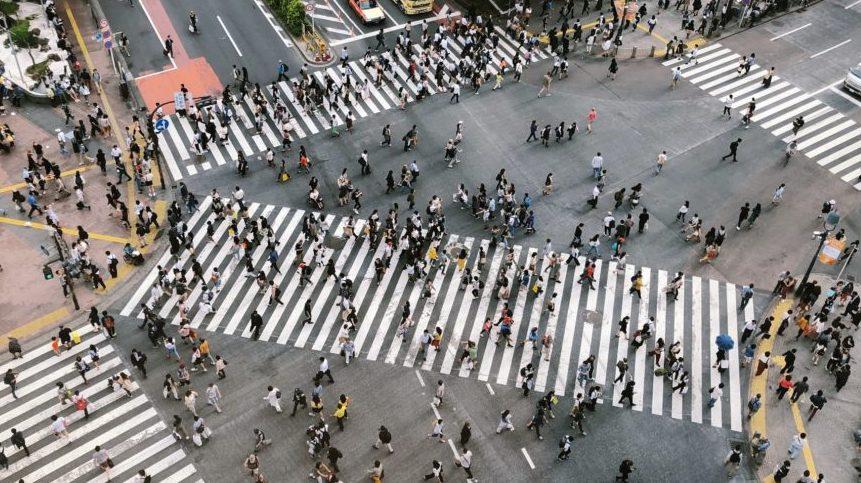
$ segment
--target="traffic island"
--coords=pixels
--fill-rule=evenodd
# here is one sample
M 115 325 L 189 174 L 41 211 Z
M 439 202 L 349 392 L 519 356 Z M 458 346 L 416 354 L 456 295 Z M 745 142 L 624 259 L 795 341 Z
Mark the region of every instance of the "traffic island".
M 314 11 L 314 3 L 304 3 L 300 0 L 262 0 L 262 4 L 271 12 L 270 20 L 279 34 L 286 31 L 303 57 L 308 63 L 319 66 L 331 63 L 335 59 L 328 43 L 313 26 L 308 15 Z

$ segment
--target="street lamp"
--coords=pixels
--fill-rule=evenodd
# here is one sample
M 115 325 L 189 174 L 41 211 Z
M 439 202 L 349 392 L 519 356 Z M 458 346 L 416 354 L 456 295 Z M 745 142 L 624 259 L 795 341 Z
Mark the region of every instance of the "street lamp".
M 810 274 L 830 232 L 835 229 L 840 220 L 840 216 L 837 210 L 834 209 L 826 215 L 825 215 L 823 223 L 823 231 L 813 231 L 813 239 L 819 238 L 820 242 L 803 277 L 796 290 L 795 294 L 800 295 L 802 288 L 807 282 Z

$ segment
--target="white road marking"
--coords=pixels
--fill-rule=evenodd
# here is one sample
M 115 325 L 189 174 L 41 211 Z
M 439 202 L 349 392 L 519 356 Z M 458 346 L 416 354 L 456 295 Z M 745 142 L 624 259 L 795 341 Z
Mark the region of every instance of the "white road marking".
M 353 33 L 352 32 L 348 30 L 331 27 L 325 27 L 326 30 L 330 32 L 340 34 L 346 35 L 350 35 Z
M 145 5 L 140 1 L 140 5 L 152 27 L 152 28 L 160 43 L 164 48 L 164 41 L 158 31 Z M 177 65 L 172 57 L 168 57 L 171 62 L 173 69 L 177 69 Z
M 812 23 L 807 23 L 807 24 L 789 31 L 782 34 L 780 34 L 770 39 L 770 41 L 774 41 L 783 37 L 799 31 L 804 29 L 810 26 L 811 24 Z
M 861 4 L 861 0 L 858 0 L 850 4 L 843 8 L 846 9 L 848 9 L 847 10 L 859 4 Z
M 421 386 L 421 387 L 425 387 L 425 382 L 424 382 L 419 369 L 417 369 L 414 371 Z
M 339 40 L 331 42 L 330 45 L 334 47 L 364 39 L 373 37 L 378 34 L 378 30 L 359 35 L 346 39 Z M 449 14 L 439 14 L 433 17 L 427 18 L 428 23 L 446 19 L 450 16 L 453 19 L 459 18 L 461 14 L 458 10 Z M 402 30 L 406 24 L 398 24 L 384 29 L 384 33 Z M 412 26 L 415 27 L 421 25 L 418 23 L 413 23 Z
M 491 383 L 486 383 L 486 387 L 490 394 L 493 396 L 495 395 L 495 392 L 490 384 Z
M 520 449 L 531 469 L 533 470 L 535 469 L 535 465 L 532 460 L 525 447 L 524 447 Z
M 831 51 L 844 45 L 850 43 L 852 39 L 848 39 L 840 43 L 822 51 L 811 56 L 809 57 L 812 59 Z
M 217 19 L 237 53 L 239 57 L 242 57 L 243 55 L 226 26 L 222 20 L 220 16 L 216 15 Z
M 844 79 L 839 80 L 827 85 L 824 87 L 811 93 L 811 95 L 816 95 L 830 89 L 831 88 L 838 85 L 842 84 L 843 80 Z
M 861 101 L 858 100 L 834 86 L 830 86 L 830 90 L 836 94 L 846 99 L 851 102 L 857 106 L 861 107 Z

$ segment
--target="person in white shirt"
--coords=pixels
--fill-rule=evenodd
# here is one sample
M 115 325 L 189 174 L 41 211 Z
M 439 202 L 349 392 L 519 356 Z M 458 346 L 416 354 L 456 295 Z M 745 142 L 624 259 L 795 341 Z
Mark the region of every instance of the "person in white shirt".
M 319 360 L 320 361 L 319 370 L 317 377 L 321 379 L 323 375 L 328 377 L 330 383 L 335 383 L 331 373 L 327 359 L 324 357 L 320 357 Z
M 275 409 L 277 413 L 281 413 L 282 411 L 280 404 L 281 397 L 281 393 L 279 389 L 271 385 L 267 387 L 267 396 L 263 398 L 267 403 Z

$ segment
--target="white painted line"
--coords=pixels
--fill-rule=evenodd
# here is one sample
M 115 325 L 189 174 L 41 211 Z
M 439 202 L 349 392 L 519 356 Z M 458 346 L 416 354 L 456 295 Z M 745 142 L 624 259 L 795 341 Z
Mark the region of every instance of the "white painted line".
M 816 95 L 829 89 L 835 86 L 842 84 L 843 80 L 844 79 L 839 80 L 827 85 L 824 87 L 818 90 L 811 93 L 811 95 Z
M 336 0 L 335 5 L 341 13 L 343 13 L 347 20 L 355 27 L 356 31 L 362 32 L 362 29 L 358 25 L 344 9 L 340 4 L 340 2 Z M 338 18 L 339 19 L 334 20 L 343 24 L 349 28 L 344 20 L 338 12 L 333 9 L 333 11 Z M 324 1 L 318 3 L 330 3 L 324 0 Z
M 535 469 L 535 465 L 532 460 L 525 447 L 524 447 L 520 449 L 531 469 L 533 470 Z
M 770 39 L 770 41 L 774 41 L 783 37 L 799 31 L 804 29 L 810 26 L 811 24 L 812 23 L 807 23 L 807 24 L 784 33 L 776 36 Z
M 242 57 L 243 55 L 226 26 L 222 20 L 220 16 L 216 15 L 217 19 L 237 53 L 239 57 Z
M 312 13 L 308 15 L 308 16 L 315 19 L 341 23 L 339 19 L 337 17 L 333 17 L 319 14 Z
M 833 86 L 830 89 L 831 91 L 840 96 L 851 102 L 857 106 L 861 107 L 861 102 L 847 94 L 841 90 Z
M 733 431 L 742 431 L 741 386 L 739 363 L 739 356 L 740 344 L 735 344 L 733 348 L 729 351 L 728 358 L 730 366 L 729 369 L 729 380 L 730 424 Z M 736 306 L 736 288 L 734 284 L 725 284 L 726 291 L 727 333 L 736 341 L 738 337 L 738 324 Z M 745 319 L 748 314 L 748 308 L 752 314 L 753 303 L 746 306 Z
M 378 34 L 378 30 L 369 32 L 346 39 L 331 42 L 330 45 L 334 47 L 373 37 Z M 459 18 L 461 14 L 458 10 L 449 14 L 439 14 L 435 16 L 424 19 L 428 21 L 428 23 L 446 19 L 450 17 L 453 19 Z M 384 29 L 385 33 L 402 30 L 406 24 L 399 24 Z M 420 23 L 416 22 L 411 24 L 413 27 L 420 26 Z
M 135 78 L 136 81 L 139 80 L 157 75 L 172 71 L 178 69 L 175 66 L 164 70 L 143 75 L 136 77 Z
M 425 382 L 424 382 L 419 369 L 417 369 L 414 371 L 421 386 L 421 387 L 425 387 Z
M 691 395 L 691 412 L 690 417 L 693 422 L 701 424 L 703 422 L 702 413 L 702 400 L 703 396 L 702 389 L 702 337 L 701 333 L 702 319 L 702 279 L 699 277 L 692 277 L 691 282 L 691 290 L 692 294 L 691 311 L 691 366 L 690 378 L 691 386 L 689 391 Z
M 346 35 L 351 35 L 352 33 L 351 31 L 343 29 L 331 27 L 325 27 L 325 29 L 329 32 Z
M 294 46 L 278 29 L 272 18 L 267 15 L 267 11 L 264 7 L 262 0 L 255 0 L 254 2 L 257 7 L 264 16 L 267 16 L 270 26 L 275 30 L 278 35 L 282 40 L 286 47 L 291 48 Z
M 489 0 L 492 5 L 501 13 L 506 13 L 506 11 L 505 11 L 498 6 L 493 0 Z
M 851 42 L 852 39 L 848 39 L 840 43 L 822 51 L 811 56 L 810 58 L 812 59 L 831 51 Z
M 490 384 L 491 383 L 486 383 L 486 387 L 491 396 L 495 396 L 495 392 Z
M 861 4 L 861 0 L 857 0 L 851 4 L 843 8 L 845 9 L 849 9 L 859 4 Z
M 143 2 L 139 2 L 141 7 L 143 10 L 150 24 L 163 49 L 164 46 L 164 41 L 157 29 L 146 7 Z M 168 57 L 170 61 L 173 66 L 173 70 L 177 68 L 177 65 L 172 57 Z
M 436 419 L 441 419 L 441 416 L 436 406 L 432 404 L 430 404 L 431 407 Z
M 861 140 L 850 145 L 840 149 L 840 150 L 828 155 L 821 159 L 816 162 L 821 166 L 824 166 L 830 163 L 842 158 L 844 156 L 857 150 L 861 150 Z M 813 155 L 807 154 L 811 157 Z

